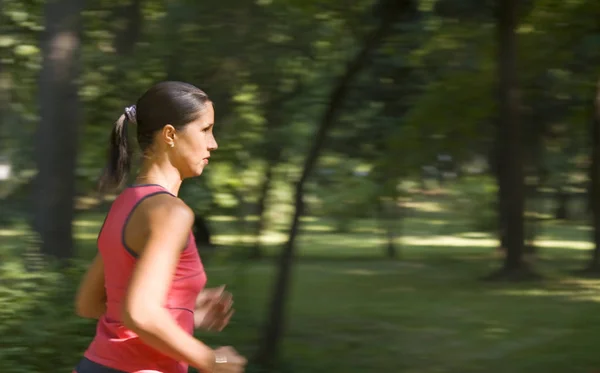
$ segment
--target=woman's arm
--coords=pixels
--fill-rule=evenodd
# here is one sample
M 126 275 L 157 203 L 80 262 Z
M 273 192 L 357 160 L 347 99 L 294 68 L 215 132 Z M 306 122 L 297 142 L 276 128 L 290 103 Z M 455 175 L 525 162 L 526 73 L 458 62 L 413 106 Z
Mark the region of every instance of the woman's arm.
M 147 238 L 139 255 L 128 289 L 123 306 L 123 320 L 125 325 L 137 334 L 145 343 L 178 360 L 183 361 L 203 372 L 209 372 L 213 370 L 215 362 L 215 355 L 213 350 L 182 329 L 163 306 L 183 247 L 185 247 L 194 218 L 193 212 L 181 200 L 165 195 L 158 195 L 144 202 L 146 206 L 141 205 L 137 208 L 142 210 L 148 230 Z
M 101 255 L 97 254 L 92 263 L 88 269 L 81 282 L 76 296 L 75 305 L 76 314 L 81 317 L 88 318 L 97 319 L 106 312 L 106 297 L 104 277 L 104 267 Z

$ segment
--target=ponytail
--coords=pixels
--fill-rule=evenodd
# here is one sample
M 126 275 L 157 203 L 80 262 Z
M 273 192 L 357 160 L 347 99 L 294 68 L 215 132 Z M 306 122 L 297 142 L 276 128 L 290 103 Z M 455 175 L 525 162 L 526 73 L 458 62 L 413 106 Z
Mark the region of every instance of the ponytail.
M 135 106 L 125 108 L 125 113 L 117 120 L 111 133 L 106 166 L 99 182 L 99 189 L 102 191 L 112 188 L 119 188 L 127 178 L 131 165 L 132 151 L 128 136 L 128 124 L 136 122 Z

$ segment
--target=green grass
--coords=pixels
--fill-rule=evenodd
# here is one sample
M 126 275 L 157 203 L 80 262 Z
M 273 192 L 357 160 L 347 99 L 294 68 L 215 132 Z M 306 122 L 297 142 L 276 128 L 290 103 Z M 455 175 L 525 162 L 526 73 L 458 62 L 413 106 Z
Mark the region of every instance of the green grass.
M 545 276 L 540 282 L 514 284 L 481 282 L 477 279 L 495 270 L 499 264 L 494 255 L 495 240 L 488 234 L 474 232 L 445 205 L 429 200 L 413 204 L 401 227 L 401 260 L 395 261 L 383 260 L 385 238 L 377 225 L 368 220 L 355 221 L 348 233 L 336 233 L 328 220 L 311 217 L 304 219 L 298 243 L 299 260 L 294 270 L 283 351 L 284 363 L 282 371 L 325 373 L 349 372 L 358 373 L 452 373 L 456 372 L 517 373 L 590 373 L 600 368 L 596 345 L 600 329 L 600 280 L 575 277 L 570 271 L 584 266 L 588 254 L 590 229 L 578 224 L 544 223 L 540 226 L 538 239 L 539 253 L 535 268 Z M 206 264 L 210 287 L 226 282 L 234 293 L 237 312 L 230 327 L 220 335 L 198 335 L 213 345 L 232 344 L 245 354 L 251 354 L 256 347 L 275 273 L 271 260 L 241 264 L 217 259 Z M 102 214 L 83 214 L 75 224 L 81 258 L 89 258 L 93 253 L 96 235 L 103 218 Z M 235 221 L 227 217 L 213 217 L 212 222 L 218 243 L 229 245 L 250 240 L 237 234 Z M 21 245 L 19 227 L 0 231 L 0 255 L 17 250 Z M 284 220 L 263 236 L 269 254 L 275 254 L 284 240 L 286 225 Z M 83 349 L 91 337 L 90 329 L 77 326 L 70 329 L 83 328 L 78 348 Z M 57 371 L 55 366 L 28 370 L 38 373 Z M 80 352 L 76 349 L 63 359 L 67 361 Z
M 595 343 L 600 315 L 596 312 L 600 282 L 557 276 L 538 284 L 503 285 L 478 282 L 474 279 L 491 268 L 480 262 L 453 262 L 430 264 L 410 261 L 393 263 L 389 262 L 300 264 L 296 270 L 289 312 L 289 325 L 284 348 L 285 356 L 291 365 L 313 372 L 423 372 L 589 372 L 597 366 Z M 255 340 L 249 337 L 261 326 L 265 303 L 265 293 L 274 272 L 266 264 L 250 267 L 245 275 L 248 283 L 242 288 L 234 287 L 239 304 L 240 328 L 234 323 L 223 338 L 214 338 L 221 343 L 231 337 L 243 351 L 252 352 Z M 211 283 L 216 284 L 231 278 L 231 269 L 222 268 L 210 271 Z

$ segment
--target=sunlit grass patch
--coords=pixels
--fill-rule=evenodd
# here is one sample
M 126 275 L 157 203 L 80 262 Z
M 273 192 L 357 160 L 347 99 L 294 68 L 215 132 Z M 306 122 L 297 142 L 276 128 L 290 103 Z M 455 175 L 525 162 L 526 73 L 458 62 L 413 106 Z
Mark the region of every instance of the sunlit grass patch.
M 25 228 L 21 227 L 21 228 L 18 227 L 16 228 L 0 229 L 0 237 L 20 237 L 24 235 L 27 232 Z
M 403 204 L 403 206 L 422 212 L 446 212 L 447 208 L 439 202 L 433 201 L 408 201 Z
M 593 243 L 589 242 L 577 241 L 559 240 L 553 239 L 536 239 L 534 244 L 538 247 L 543 248 L 558 248 L 562 249 L 585 250 L 590 250 L 594 247 Z
M 232 216 L 227 216 L 220 215 L 216 216 L 212 216 L 208 218 L 209 221 L 220 222 L 233 222 L 237 220 L 236 217 Z
M 73 222 L 74 227 L 82 227 L 87 228 L 98 229 L 101 227 L 102 221 L 97 219 L 78 219 Z
M 419 237 L 403 236 L 401 240 L 403 244 L 416 247 L 421 246 L 425 246 L 429 247 L 436 246 L 449 248 L 456 247 L 472 247 L 487 248 L 496 247 L 498 244 L 498 240 L 490 238 L 469 238 L 453 236 L 435 236 L 427 238 L 425 237 Z
M 232 234 L 218 234 L 211 237 L 213 242 L 218 245 L 233 245 L 241 243 L 247 244 L 255 242 L 256 238 L 254 235 L 248 234 Z M 267 232 L 261 236 L 261 243 L 269 245 L 275 245 L 284 243 L 288 237 L 286 235 L 280 232 Z
M 91 233 L 77 232 L 79 233 L 75 233 L 74 235 L 77 240 L 97 240 L 98 234 L 96 233 Z

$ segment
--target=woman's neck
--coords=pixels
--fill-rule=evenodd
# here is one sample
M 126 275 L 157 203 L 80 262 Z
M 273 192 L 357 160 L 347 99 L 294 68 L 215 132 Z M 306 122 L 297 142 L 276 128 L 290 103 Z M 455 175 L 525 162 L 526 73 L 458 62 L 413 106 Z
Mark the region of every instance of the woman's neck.
M 155 162 L 144 162 L 139 173 L 135 181 L 136 184 L 156 184 L 163 187 L 177 197 L 182 181 L 181 176 L 177 170 L 169 164 L 170 165 L 162 165 Z

